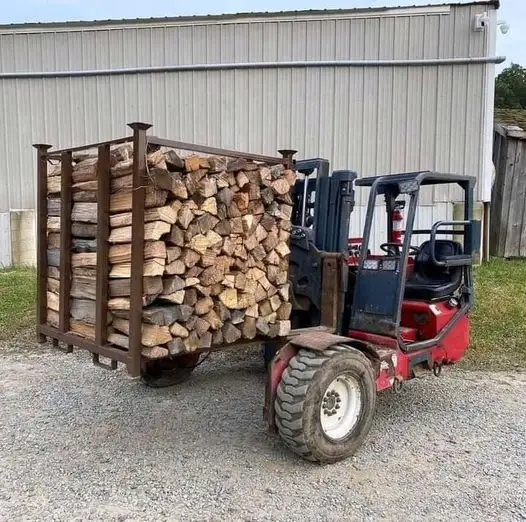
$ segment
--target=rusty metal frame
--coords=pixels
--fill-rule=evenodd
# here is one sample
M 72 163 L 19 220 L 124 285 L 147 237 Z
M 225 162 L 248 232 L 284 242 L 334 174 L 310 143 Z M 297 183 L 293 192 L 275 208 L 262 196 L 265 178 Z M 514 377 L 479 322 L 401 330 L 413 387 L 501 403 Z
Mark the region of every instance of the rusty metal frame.
M 45 324 L 47 319 L 47 284 L 48 270 L 47 247 L 47 219 L 48 215 L 47 200 L 47 163 L 48 161 L 47 152 L 51 145 L 43 144 L 35 144 L 34 146 L 37 150 L 37 214 L 38 222 L 37 245 L 37 309 L 36 313 L 37 323 L 37 333 L 39 342 L 45 342 L 46 338 L 39 330 L 40 325 Z
M 111 140 L 103 141 L 95 143 L 74 147 L 63 149 L 54 150 L 47 153 L 47 159 L 60 159 L 61 155 L 65 152 L 73 153 L 91 149 L 98 148 L 101 146 L 109 145 L 108 146 L 121 144 L 131 142 L 133 138 L 131 137 L 123 137 Z M 40 145 L 35 145 L 33 146 L 37 147 Z M 49 148 L 52 146 L 45 146 Z
M 130 312 L 129 321 L 130 325 L 129 338 L 129 359 L 127 363 L 128 372 L 133 376 L 140 376 L 141 364 L 141 337 L 142 315 L 143 271 L 145 188 L 144 183 L 146 176 L 146 159 L 147 139 L 146 132 L 152 125 L 137 122 L 129 125 L 134 130 L 133 142 L 134 146 L 133 159 L 132 229 L 131 260 L 131 279 Z
M 321 315 L 321 325 L 331 329 L 334 331 L 338 331 L 343 300 L 342 295 L 342 288 L 346 288 L 342 279 L 342 260 L 344 263 L 344 258 L 342 254 L 338 253 L 324 253 L 322 257 L 322 276 Z
M 112 369 L 117 368 L 117 362 L 128 364 L 130 359 L 129 352 L 107 344 L 107 323 L 109 236 L 110 170 L 111 146 L 133 141 L 131 136 L 71 148 L 49 151 L 52 145 L 42 144 L 34 144 L 37 151 L 37 215 L 38 223 L 37 246 L 38 257 L 37 266 L 37 334 L 39 343 L 50 339 L 57 348 L 60 343 L 65 343 L 67 353 L 73 351 L 74 346 L 90 351 L 93 355 L 93 363 Z M 70 332 L 71 247 L 72 241 L 71 230 L 73 153 L 98 147 L 97 232 L 96 301 L 96 311 L 95 340 L 86 339 Z M 47 286 L 48 268 L 47 247 L 47 221 L 48 217 L 47 198 L 48 162 L 53 159 L 61 160 L 60 261 L 59 265 L 60 275 L 59 317 L 58 329 L 47 324 Z M 101 355 L 111 360 L 109 365 L 102 364 L 99 359 Z
M 241 158 L 258 162 L 262 162 L 271 165 L 283 164 L 289 168 L 292 155 L 297 151 L 288 150 L 278 151 L 283 153 L 282 158 L 242 152 L 225 149 L 175 141 L 157 137 L 148 136 L 147 140 L 149 144 L 153 145 L 170 147 L 172 148 L 207 154 L 225 156 L 236 158 Z
M 62 333 L 67 333 L 70 329 L 70 300 L 71 278 L 71 256 L 63 253 L 71 251 L 71 222 L 72 200 L 72 174 L 73 168 L 72 153 L 68 151 L 61 154 L 61 178 L 60 243 L 60 259 L 59 264 L 60 276 L 59 317 L 59 328 Z M 73 346 L 68 343 L 65 350 L 69 353 L 73 351 Z
M 282 157 L 274 157 L 211 147 L 147 136 L 147 132 L 151 125 L 139 122 L 128 124 L 133 131 L 132 136 L 75 147 L 50 151 L 51 145 L 34 145 L 37 151 L 38 197 L 37 205 L 38 221 L 38 261 L 37 332 L 40 343 L 49 338 L 56 347 L 63 342 L 71 352 L 74 346 L 91 351 L 94 364 L 115 370 L 118 362 L 125 363 L 130 376 L 140 376 L 142 360 L 141 354 L 144 230 L 144 219 L 147 169 L 146 156 L 149 145 L 162 146 L 208 154 L 239 158 L 274 165 L 282 164 L 286 168 L 293 168 L 295 151 L 286 149 L 278 151 Z M 71 229 L 73 153 L 96 148 L 98 150 L 97 191 L 97 239 L 95 340 L 86 339 L 70 331 L 71 248 L 72 240 Z M 132 200 L 131 270 L 129 347 L 127 351 L 109 344 L 107 340 L 108 330 L 107 321 L 109 290 L 109 234 L 111 166 L 111 146 L 133 141 Z M 56 158 L 62 161 L 61 179 L 60 282 L 59 329 L 47 324 L 47 279 L 48 273 L 47 244 L 47 162 Z M 195 353 L 234 348 L 240 345 L 259 344 L 267 339 L 258 338 L 251 341 L 199 350 Z M 109 366 L 100 361 L 100 356 L 110 358 Z M 287 338 L 274 340 L 284 344 Z
M 98 147 L 98 153 L 97 176 L 98 180 L 97 189 L 97 254 L 96 277 L 96 331 L 95 340 L 98 345 L 104 345 L 107 341 L 107 321 L 108 285 L 109 263 L 109 244 L 108 242 L 110 230 L 109 220 L 110 202 L 110 145 L 105 144 Z M 94 353 L 94 362 L 99 363 L 98 359 Z

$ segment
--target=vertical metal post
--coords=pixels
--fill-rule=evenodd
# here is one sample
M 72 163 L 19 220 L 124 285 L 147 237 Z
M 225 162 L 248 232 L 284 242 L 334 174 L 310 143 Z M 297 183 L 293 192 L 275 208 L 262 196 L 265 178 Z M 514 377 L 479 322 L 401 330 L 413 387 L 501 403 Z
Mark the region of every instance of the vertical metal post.
M 133 185 L 132 202 L 132 235 L 131 258 L 131 284 L 130 307 L 129 357 L 127 367 L 130 376 L 139 376 L 141 363 L 141 336 L 142 314 L 143 272 L 144 244 L 144 220 L 146 165 L 146 153 L 147 141 L 146 132 L 152 125 L 137 122 L 128 125 L 133 129 Z
M 47 151 L 52 145 L 45 144 L 35 144 L 34 146 L 37 150 L 37 218 L 38 222 L 37 227 L 37 301 L 37 336 L 39 342 L 45 342 L 46 337 L 40 333 L 40 325 L 46 324 L 47 318 L 47 280 L 48 274 L 47 245 Z
M 59 308 L 59 328 L 62 333 L 68 332 L 70 328 L 70 301 L 71 279 L 71 223 L 72 201 L 72 152 L 65 152 L 61 154 L 61 187 L 60 236 L 60 285 Z M 73 345 L 67 345 L 67 352 L 73 352 Z
M 97 275 L 96 298 L 96 343 L 100 346 L 106 344 L 107 340 L 107 314 L 108 292 L 109 254 L 109 245 L 108 241 L 109 235 L 110 189 L 110 145 L 103 145 L 98 148 L 97 187 Z
M 297 152 L 297 150 L 289 149 L 281 149 L 278 151 L 283 157 L 283 165 L 284 165 L 286 169 L 292 169 L 294 160 L 293 161 L 293 157 Z

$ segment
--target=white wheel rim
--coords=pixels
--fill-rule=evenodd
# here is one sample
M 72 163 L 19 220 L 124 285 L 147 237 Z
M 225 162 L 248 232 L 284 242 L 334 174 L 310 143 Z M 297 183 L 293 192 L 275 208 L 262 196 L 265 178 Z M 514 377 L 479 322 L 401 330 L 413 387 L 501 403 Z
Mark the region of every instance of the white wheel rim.
M 320 410 L 320 420 L 322 429 L 324 433 L 329 439 L 336 440 L 344 439 L 353 429 L 356 425 L 362 409 L 362 402 L 361 389 L 358 380 L 349 374 L 341 374 L 330 383 L 322 399 Z

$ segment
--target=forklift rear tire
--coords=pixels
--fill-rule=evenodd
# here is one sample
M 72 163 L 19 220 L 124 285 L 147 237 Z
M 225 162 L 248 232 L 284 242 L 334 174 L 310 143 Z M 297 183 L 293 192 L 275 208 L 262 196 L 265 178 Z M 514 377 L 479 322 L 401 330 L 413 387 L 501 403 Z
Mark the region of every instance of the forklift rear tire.
M 325 463 L 337 462 L 350 456 L 360 447 L 368 434 L 373 420 L 376 406 L 376 385 L 374 372 L 371 364 L 365 355 L 356 349 L 340 345 L 336 345 L 323 352 L 318 352 L 302 349 L 291 360 L 283 375 L 277 390 L 275 405 L 275 419 L 279 434 L 284 441 L 295 453 L 308 460 Z

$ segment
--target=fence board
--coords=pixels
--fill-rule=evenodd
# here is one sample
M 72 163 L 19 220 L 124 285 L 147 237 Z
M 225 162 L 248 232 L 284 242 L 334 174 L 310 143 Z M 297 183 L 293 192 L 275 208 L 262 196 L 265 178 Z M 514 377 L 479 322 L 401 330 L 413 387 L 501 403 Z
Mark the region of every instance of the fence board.
M 491 211 L 492 220 L 490 228 L 490 253 L 495 256 L 508 258 L 517 257 L 526 257 L 526 132 L 519 131 L 497 125 L 495 130 L 494 139 L 493 160 L 496 170 L 495 180 L 492 192 Z

